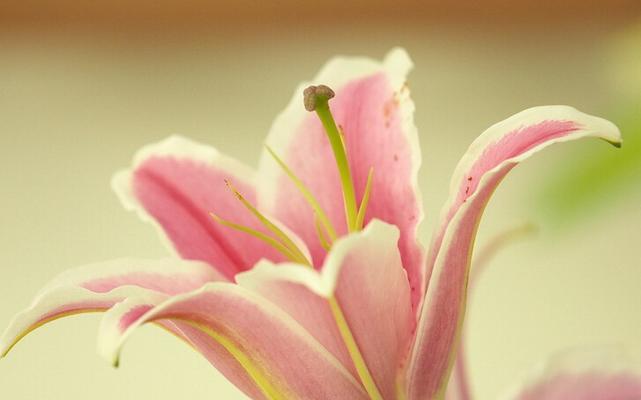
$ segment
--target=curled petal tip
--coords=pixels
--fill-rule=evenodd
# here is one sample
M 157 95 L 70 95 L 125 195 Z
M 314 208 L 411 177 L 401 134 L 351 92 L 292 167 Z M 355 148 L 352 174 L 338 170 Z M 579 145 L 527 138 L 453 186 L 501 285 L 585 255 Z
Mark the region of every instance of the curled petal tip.
M 12 340 L 9 339 L 10 340 L 0 342 L 0 360 L 6 358 L 9 353 L 14 347 L 21 338 L 23 336 L 27 335 L 25 334 L 26 335 L 21 335 L 21 337 L 20 338 Z M 8 339 L 8 337 L 7 338 L 4 339 Z

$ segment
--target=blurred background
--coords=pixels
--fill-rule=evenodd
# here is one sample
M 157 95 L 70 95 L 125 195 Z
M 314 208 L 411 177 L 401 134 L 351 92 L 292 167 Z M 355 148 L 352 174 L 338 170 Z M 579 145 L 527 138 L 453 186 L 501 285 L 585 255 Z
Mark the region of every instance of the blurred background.
M 420 179 L 427 215 L 422 239 L 427 242 L 448 186 L 450 172 L 471 141 L 488 126 L 527 107 L 544 104 L 568 104 L 615 121 L 624 133 L 624 147 L 618 150 L 598 140 L 554 147 L 516 169 L 498 190 L 487 211 L 477 243 L 482 246 L 495 235 L 524 222 L 537 224 L 539 233 L 505 249 L 494 260 L 471 297 L 467 323 L 472 387 L 478 399 L 495 399 L 516 383 L 535 365 L 563 349 L 615 345 L 638 355 L 641 347 L 641 105 L 641 3 L 637 0 L 584 1 L 558 0 L 553 2 L 493 0 L 470 2 L 409 1 L 299 2 L 293 0 L 217 2 L 192 0 L 52 2 L 4 0 L 0 5 L 0 179 L 3 186 L 0 219 L 0 325 L 5 326 L 15 312 L 28 305 L 36 291 L 53 276 L 69 267 L 122 256 L 163 257 L 166 253 L 152 229 L 122 209 L 108 186 L 112 172 L 129 164 L 135 150 L 176 132 L 210 144 L 254 166 L 273 117 L 285 106 L 298 82 L 312 77 L 326 60 L 337 54 L 364 55 L 380 59 L 393 45 L 406 47 L 417 65 L 410 77 L 424 160 Z M 10 399 L 155 399 L 190 398 L 240 399 L 244 398 L 196 353 L 158 329 L 146 327 L 130 340 L 117 371 L 95 354 L 95 338 L 100 316 L 86 315 L 58 321 L 28 336 L 0 365 L 0 391 Z

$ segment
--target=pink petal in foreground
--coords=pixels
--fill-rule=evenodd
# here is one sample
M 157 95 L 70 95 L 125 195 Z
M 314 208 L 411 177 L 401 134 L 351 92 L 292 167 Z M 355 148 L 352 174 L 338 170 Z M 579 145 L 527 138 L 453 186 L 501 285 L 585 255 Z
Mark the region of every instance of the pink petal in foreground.
M 590 136 L 602 138 L 613 143 L 620 143 L 620 133 L 613 124 L 605 120 L 582 113 L 572 108 L 563 106 L 546 106 L 525 110 L 489 128 L 472 144 L 457 166 L 451 182 L 450 197 L 441 215 L 441 220 L 428 255 L 426 276 L 430 277 L 422 309 L 408 373 L 408 390 L 410 400 L 429 399 L 443 394 L 453 359 L 455 345 L 464 313 L 469 264 L 474 240 L 482 212 L 491 195 L 502 179 L 515 165 L 551 144 L 568 141 Z
M 169 296 L 193 290 L 210 281 L 224 279 L 205 263 L 176 260 L 151 261 L 145 260 L 124 259 L 85 266 L 62 274 L 43 289 L 29 308 L 15 316 L 0 339 L 0 354 L 4 355 L 23 337 L 33 330 L 49 322 L 65 316 L 89 312 L 105 311 L 125 298 L 140 296 Z
M 414 305 L 419 302 L 423 251 L 416 241 L 416 230 L 423 217 L 417 179 L 421 159 L 417 132 L 413 120 L 414 105 L 405 82 L 413 64 L 404 50 L 394 48 L 381 63 L 361 58 L 338 58 L 330 61 L 314 79 L 313 83 L 329 85 L 337 94 L 329 103 L 336 120 L 343 132 L 358 202 L 363 195 L 369 170 L 373 168 L 373 185 L 365 222 L 376 218 L 399 227 L 401 234 L 399 244 L 401 255 L 412 289 Z M 312 192 L 328 215 L 340 235 L 345 233 L 346 228 L 340 182 L 332 151 L 320 122 L 315 114 L 304 111 L 302 91 L 310 83 L 303 83 L 295 92 L 287 108 L 276 119 L 266 142 L 281 157 Z M 308 244 L 316 267 L 322 266 L 325 253 L 319 242 L 315 228 L 313 212 L 296 188 L 268 153 L 264 152 L 260 161 L 259 204 L 299 235 Z
M 402 265 L 397 245 L 399 233 L 396 227 L 374 219 L 362 232 L 355 233 L 338 240 L 327 257 L 320 273 L 303 266 L 294 264 L 276 265 L 266 262 L 259 263 L 254 270 L 237 275 L 237 283 L 259 293 L 289 313 L 305 328 L 358 379 L 356 371 L 337 328 L 327 301 L 331 296 L 335 296 L 342 309 L 348 324 L 377 387 L 385 399 L 395 399 L 399 366 L 407 351 L 413 323 L 409 286 Z
M 201 335 L 197 348 L 206 356 L 213 365 L 253 398 L 322 400 L 327 399 L 367 399 L 366 394 L 352 375 L 299 324 L 286 313 L 260 296 L 236 285 L 224 283 L 211 283 L 197 291 L 172 298 L 148 312 L 115 340 L 110 341 L 113 345 L 112 354 L 118 354 L 125 340 L 137 327 L 146 322 L 168 321 L 200 331 Z M 251 387 L 243 386 L 239 382 L 251 383 Z
M 249 269 L 262 257 L 278 261 L 283 259 L 275 250 L 256 238 L 216 223 L 208 213 L 213 212 L 223 218 L 247 226 L 262 230 L 261 226 L 230 191 L 224 180 L 228 180 L 252 203 L 256 203 L 253 171 L 244 165 L 221 154 L 215 149 L 178 136 L 174 136 L 141 149 L 136 155 L 132 169 L 118 172 L 113 179 L 113 187 L 125 207 L 138 213 L 141 217 L 157 226 L 182 258 L 207 262 L 230 279 L 238 272 Z

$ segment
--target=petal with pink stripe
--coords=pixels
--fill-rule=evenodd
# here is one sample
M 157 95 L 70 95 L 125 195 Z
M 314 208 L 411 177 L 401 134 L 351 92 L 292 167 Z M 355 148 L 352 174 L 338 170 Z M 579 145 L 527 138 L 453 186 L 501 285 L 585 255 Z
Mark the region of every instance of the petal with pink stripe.
M 354 366 L 344 344 L 327 301 L 332 295 L 336 298 L 377 387 L 385 399 L 396 399 L 396 384 L 400 365 L 407 352 L 414 319 L 411 307 L 409 286 L 402 266 L 397 244 L 399 233 L 396 227 L 375 219 L 361 232 L 355 233 L 338 240 L 328 255 L 320 273 L 304 266 L 292 264 L 276 265 L 266 262 L 259 263 L 255 269 L 237 276 L 237 283 L 261 294 L 291 315 L 305 328 L 358 379 Z
M 200 331 L 201 335 L 198 349 L 223 373 L 234 383 L 250 380 L 251 385 L 259 391 L 261 398 L 277 400 L 286 399 L 301 399 L 320 400 L 333 398 L 366 399 L 366 395 L 360 385 L 335 357 L 330 354 L 323 346 L 289 315 L 262 297 L 237 285 L 225 283 L 211 283 L 197 291 L 172 298 L 147 312 L 123 333 L 107 341 L 113 345 L 110 352 L 116 359 L 124 340 L 142 324 L 147 322 L 168 321 Z
M 254 184 L 254 172 L 248 167 L 221 154 L 215 149 L 178 136 L 172 136 L 160 142 L 145 147 L 136 154 L 132 168 L 116 173 L 112 185 L 125 208 L 136 211 L 142 219 L 153 223 L 159 230 L 161 235 L 182 258 L 207 262 L 231 280 L 236 273 L 251 268 L 259 259 L 264 258 L 279 261 L 284 258 L 267 244 L 251 236 L 216 223 L 210 216 L 210 211 L 227 220 L 262 231 L 262 227 L 256 219 L 238 200 L 226 185 L 225 180 L 229 180 L 249 202 L 256 204 L 256 196 Z
M 453 359 L 455 345 L 464 313 L 469 264 L 474 240 L 482 212 L 496 187 L 509 171 L 520 162 L 550 145 L 586 137 L 598 137 L 618 145 L 621 141 L 619 130 L 608 121 L 582 113 L 570 107 L 562 106 L 534 107 L 517 114 L 489 128 L 472 144 L 457 166 L 451 182 L 450 197 L 445 206 L 428 255 L 426 275 L 430 279 L 422 309 L 408 373 L 409 399 L 432 398 L 441 394 L 445 387 Z
M 404 267 L 407 272 L 413 292 L 414 304 L 419 302 L 423 251 L 416 241 L 416 230 L 423 217 L 417 179 L 421 159 L 417 132 L 413 120 L 414 105 L 405 82 L 413 64 L 404 50 L 394 48 L 382 63 L 362 58 L 337 58 L 329 62 L 313 80 L 314 84 L 324 84 L 333 88 L 337 95 L 330 101 L 330 107 L 343 134 L 358 201 L 363 197 L 369 170 L 373 167 L 373 184 L 365 221 L 376 218 L 399 227 L 401 234 L 399 244 Z M 302 92 L 309 82 L 299 86 L 286 109 L 277 117 L 266 141 L 311 191 L 328 215 L 339 235 L 346 234 L 346 227 L 340 181 L 333 154 L 321 124 L 316 115 L 304 110 Z M 307 243 L 317 267 L 322 265 L 325 253 L 318 239 L 312 210 L 268 152 L 264 152 L 260 161 L 259 204 L 295 232 Z
M 49 322 L 66 316 L 90 312 L 106 311 L 115 304 L 129 297 L 148 295 L 165 297 L 193 290 L 200 287 L 206 283 L 224 278 L 205 263 L 179 260 L 164 260 L 158 261 L 123 259 L 84 266 L 64 273 L 42 289 L 29 308 L 16 315 L 0 339 L 0 354 L 5 355 L 21 339 L 31 331 Z

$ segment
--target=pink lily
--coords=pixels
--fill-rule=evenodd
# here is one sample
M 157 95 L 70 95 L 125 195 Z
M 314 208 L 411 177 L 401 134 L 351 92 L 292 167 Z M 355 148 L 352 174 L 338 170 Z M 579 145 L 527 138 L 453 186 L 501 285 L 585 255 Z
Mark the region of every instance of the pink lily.
M 416 230 L 423 216 L 417 179 L 421 157 L 406 77 L 413 65 L 404 50 L 394 49 L 380 63 L 367 59 L 334 58 L 313 81 L 337 89 L 329 107 L 334 92 L 322 85 L 305 90 L 305 107 L 317 113 L 306 113 L 300 98 L 307 84 L 299 86 L 286 110 L 277 118 L 266 141 L 267 145 L 257 172 L 205 146 L 175 136 L 138 152 L 133 167 L 115 176 L 114 187 L 124 205 L 155 225 L 180 257 L 164 261 L 122 260 L 86 267 L 62 276 L 46 287 L 30 307 L 15 318 L 0 342 L 0 350 L 5 354 L 23 335 L 52 319 L 88 311 L 106 311 L 99 335 L 99 351 L 116 364 L 124 340 L 143 323 L 155 322 L 198 350 L 235 385 L 253 399 L 438 399 L 444 396 L 464 312 L 469 261 L 478 223 L 484 207 L 497 185 L 516 164 L 551 144 L 592 136 L 620 144 L 620 133 L 612 123 L 565 106 L 546 106 L 525 110 L 489 128 L 471 146 L 454 172 L 449 196 L 427 255 L 417 243 Z

